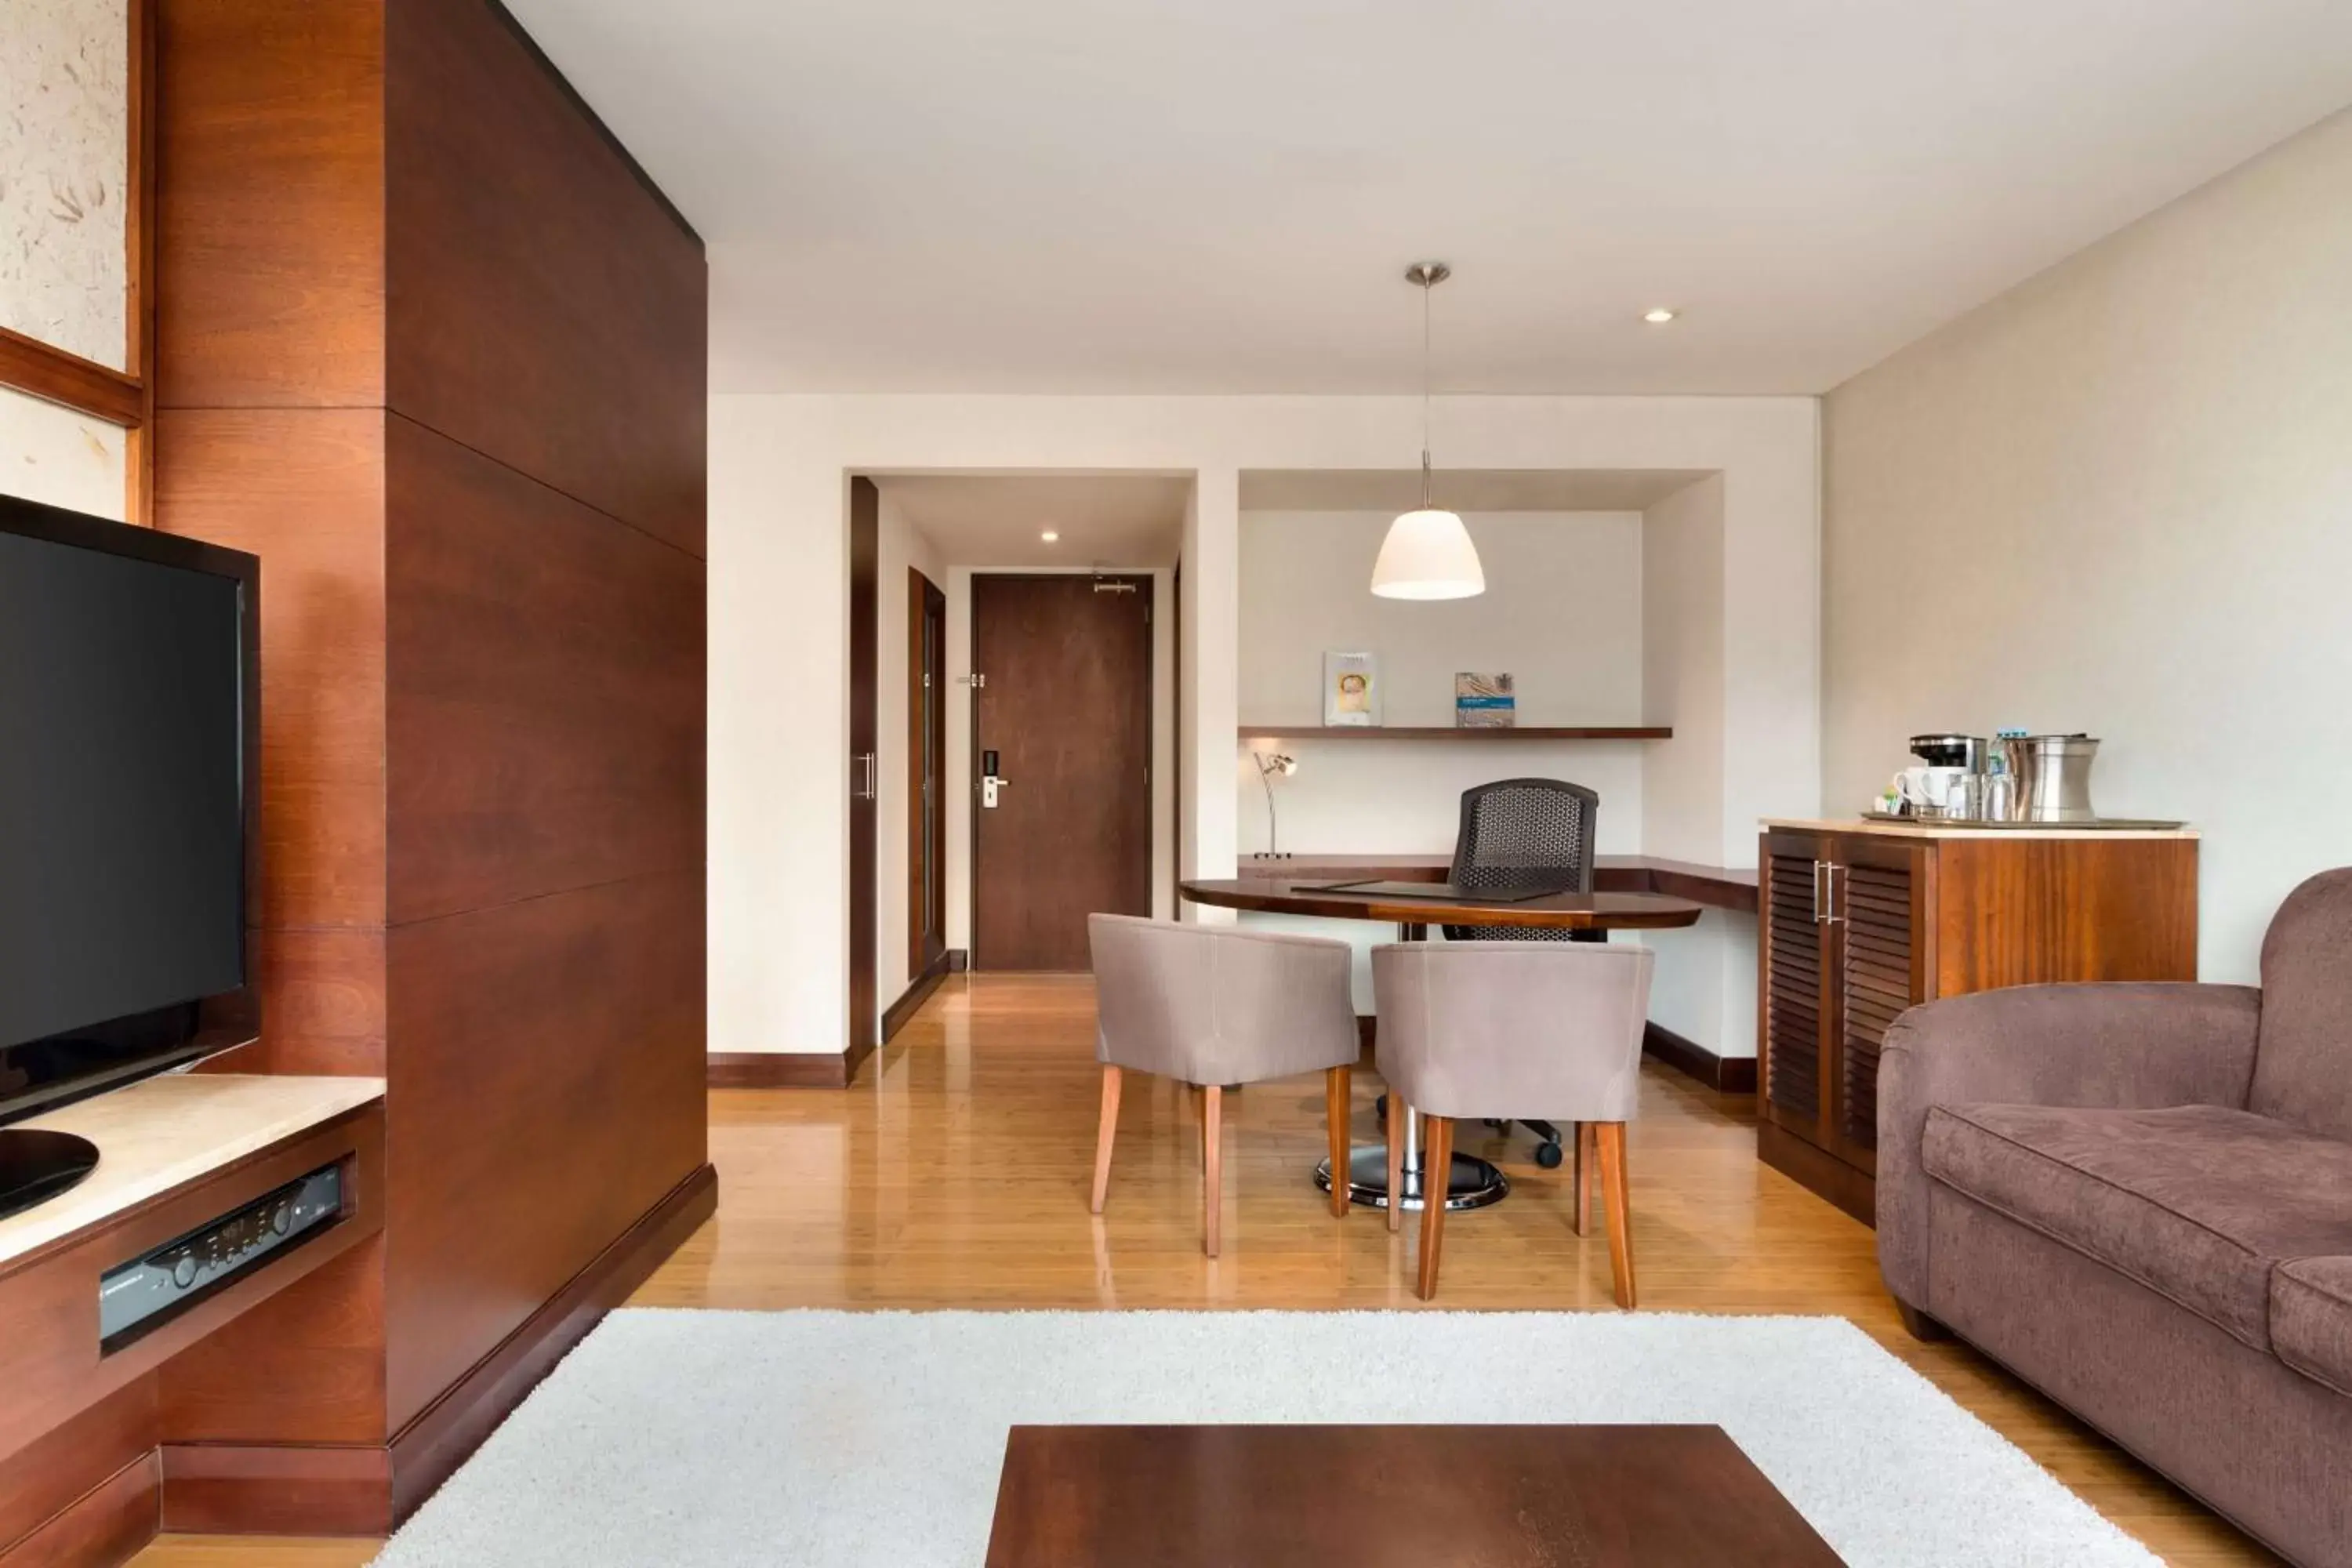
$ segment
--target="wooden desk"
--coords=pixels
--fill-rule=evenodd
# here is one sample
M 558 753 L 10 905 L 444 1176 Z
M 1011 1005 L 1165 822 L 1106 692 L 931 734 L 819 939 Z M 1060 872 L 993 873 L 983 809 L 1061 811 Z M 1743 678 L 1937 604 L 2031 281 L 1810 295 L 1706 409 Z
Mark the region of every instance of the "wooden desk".
M 1717 867 L 1656 857 L 1604 855 L 1595 858 L 1596 892 L 1654 893 L 1684 899 L 1712 908 L 1753 914 L 1759 908 L 1758 873 L 1755 869 Z M 1451 867 L 1451 857 L 1444 854 L 1332 854 L 1315 853 L 1273 858 L 1245 858 L 1238 865 L 1237 876 L 1244 880 L 1328 881 L 1346 879 L 1444 880 Z
M 79 1185 L 0 1223 L 0 1564 L 119 1561 L 155 1532 L 164 1477 L 159 1446 L 168 1436 L 159 1372 L 173 1355 L 292 1283 L 376 1237 L 383 1226 L 383 1081 L 377 1079 L 194 1074 L 152 1078 L 25 1123 L 79 1134 L 99 1144 L 101 1163 Z M 100 1346 L 98 1295 L 102 1273 L 327 1164 L 344 1164 L 344 1212 L 332 1225 L 263 1259 L 110 1353 Z
M 1696 901 L 1656 894 L 1619 892 L 1560 893 L 1517 902 L 1433 898 L 1386 897 L 1317 889 L 1308 885 L 1322 878 L 1181 881 L 1179 894 L 1189 902 L 1243 910 L 1324 918 L 1366 920 L 1400 925 L 1407 941 L 1419 940 L 1428 925 L 1445 924 L 1516 927 L 1535 930 L 1648 930 L 1686 927 L 1696 923 L 1703 911 Z

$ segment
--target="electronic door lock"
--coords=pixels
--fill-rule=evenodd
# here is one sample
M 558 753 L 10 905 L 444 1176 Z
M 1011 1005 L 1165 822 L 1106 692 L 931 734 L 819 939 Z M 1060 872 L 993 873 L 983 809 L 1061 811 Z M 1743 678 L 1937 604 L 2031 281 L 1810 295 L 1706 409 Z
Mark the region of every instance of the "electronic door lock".
M 982 773 L 980 783 L 981 805 L 984 809 L 994 809 L 999 805 L 998 792 L 1011 782 L 999 774 L 1000 752 L 992 748 L 982 752 Z

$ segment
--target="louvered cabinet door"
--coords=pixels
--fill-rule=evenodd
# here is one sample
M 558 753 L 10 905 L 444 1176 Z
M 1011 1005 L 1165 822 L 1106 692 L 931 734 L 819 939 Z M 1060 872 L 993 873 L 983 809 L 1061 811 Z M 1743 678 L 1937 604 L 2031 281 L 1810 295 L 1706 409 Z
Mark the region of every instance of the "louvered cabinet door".
M 1874 1173 L 1879 1057 L 1887 1029 L 1900 1014 L 1926 996 L 1924 894 L 1927 879 L 1923 849 L 1868 837 L 1849 836 L 1831 846 L 1834 868 L 1829 877 L 1836 1005 L 1832 1097 L 1833 1152 L 1864 1172 Z
M 1826 1147 L 1831 1138 L 1828 1044 L 1832 996 L 1827 925 L 1821 900 L 1825 884 L 1826 846 L 1811 837 L 1771 832 L 1764 839 L 1759 910 L 1762 948 L 1759 963 L 1761 1070 L 1759 1079 L 1759 1117 L 1809 1142 Z

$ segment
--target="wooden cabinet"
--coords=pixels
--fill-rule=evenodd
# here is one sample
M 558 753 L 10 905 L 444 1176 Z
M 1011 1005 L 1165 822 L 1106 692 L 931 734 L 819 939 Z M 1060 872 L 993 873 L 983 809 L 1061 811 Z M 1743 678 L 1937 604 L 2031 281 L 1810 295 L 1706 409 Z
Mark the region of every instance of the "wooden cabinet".
M 2027 832 L 1774 823 L 1760 845 L 1759 1148 L 1760 1158 L 1867 1223 L 1874 1220 L 1878 1057 L 1887 1027 L 1911 1005 L 2004 985 L 2068 981 L 2194 980 L 2197 940 L 2197 839 L 2192 836 L 2054 830 Z

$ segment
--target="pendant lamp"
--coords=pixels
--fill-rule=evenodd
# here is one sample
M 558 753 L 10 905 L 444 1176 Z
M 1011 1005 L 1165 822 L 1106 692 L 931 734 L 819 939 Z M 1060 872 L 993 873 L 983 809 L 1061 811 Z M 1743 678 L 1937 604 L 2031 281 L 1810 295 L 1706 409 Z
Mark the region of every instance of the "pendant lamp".
M 1431 506 L 1431 461 L 1429 448 L 1430 376 L 1430 325 L 1429 291 L 1450 277 L 1450 268 L 1444 262 L 1418 263 L 1407 269 L 1406 279 L 1423 291 L 1423 402 L 1421 505 L 1393 520 L 1374 565 L 1370 591 L 1377 596 L 1411 600 L 1445 600 L 1482 595 L 1486 579 L 1475 549 L 1459 515 Z

